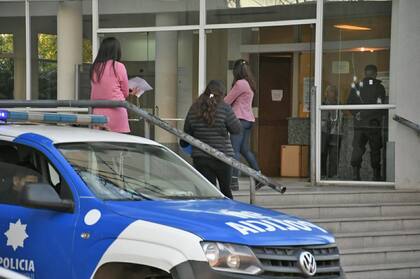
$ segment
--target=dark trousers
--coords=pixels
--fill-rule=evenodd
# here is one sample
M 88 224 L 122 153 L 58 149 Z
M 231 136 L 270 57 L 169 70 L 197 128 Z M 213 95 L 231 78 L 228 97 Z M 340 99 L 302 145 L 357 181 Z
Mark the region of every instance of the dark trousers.
M 337 175 L 338 171 L 338 167 L 340 150 L 342 137 L 339 135 L 332 134 L 322 133 L 321 148 L 321 175 L 324 176 L 333 177 Z M 327 166 L 327 161 L 328 163 L 328 169 Z
M 231 134 L 231 142 L 235 153 L 234 158 L 239 161 L 241 155 L 244 157 L 252 169 L 259 171 L 258 163 L 255 156 L 250 149 L 250 142 L 251 130 L 254 123 L 242 119 L 240 120 L 242 127 L 240 134 Z M 232 173 L 233 177 L 238 177 L 239 173 L 238 169 L 234 169 Z
M 193 166 L 205 177 L 213 184 L 217 187 L 216 180 L 218 181 L 221 192 L 227 197 L 231 199 L 233 198 L 230 186 L 232 174 L 232 167 L 228 165 L 217 159 L 208 157 L 193 157 Z
M 369 143 L 371 156 L 371 165 L 373 169 L 381 168 L 380 167 L 381 154 L 380 151 L 382 147 L 381 127 L 372 127 L 366 128 L 354 128 L 353 149 L 351 161 L 351 166 L 360 168 L 362 161 L 362 157 L 366 150 L 366 144 Z

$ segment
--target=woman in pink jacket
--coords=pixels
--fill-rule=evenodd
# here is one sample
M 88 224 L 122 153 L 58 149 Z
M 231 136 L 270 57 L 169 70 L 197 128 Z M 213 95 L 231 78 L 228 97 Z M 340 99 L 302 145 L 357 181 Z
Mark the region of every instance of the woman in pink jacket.
M 255 89 L 255 84 L 247 61 L 240 59 L 234 62 L 233 73 L 234 79 L 232 84 L 232 88 L 224 99 L 226 103 L 231 105 L 236 116 L 240 121 L 242 126 L 242 130 L 240 134 L 231 135 L 231 141 L 235 154 L 235 159 L 239 161 L 241 153 L 247 161 L 251 168 L 259 171 L 258 163 L 255 156 L 250 149 L 250 141 L 251 131 L 255 118 L 252 111 L 252 105 Z M 233 170 L 231 188 L 233 190 L 238 190 L 238 179 L 239 171 L 236 169 Z
M 121 56 L 121 49 L 119 41 L 113 37 L 105 38 L 102 42 L 96 58 L 91 68 L 90 74 L 91 80 L 91 100 L 112 100 L 123 101 L 129 96 L 128 79 L 127 72 L 125 66 L 120 62 Z M 107 116 L 108 120 L 106 128 L 111 131 L 125 133 L 129 133 L 130 129 L 128 121 L 128 114 L 126 109 L 121 107 L 122 108 L 94 108 L 92 113 Z

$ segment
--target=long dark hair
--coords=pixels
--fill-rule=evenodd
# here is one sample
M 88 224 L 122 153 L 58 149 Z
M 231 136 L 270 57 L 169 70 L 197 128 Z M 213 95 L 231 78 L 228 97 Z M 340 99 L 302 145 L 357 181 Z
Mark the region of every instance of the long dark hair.
M 209 126 L 213 126 L 215 121 L 215 116 L 217 107 L 219 103 L 223 102 L 223 98 L 225 95 L 225 88 L 221 81 L 215 80 L 211 80 L 208 84 L 205 90 L 196 101 L 194 105 L 195 110 L 204 120 Z
M 91 68 L 90 73 L 91 81 L 95 82 L 99 82 L 103 75 L 106 63 L 109 59 L 113 61 L 113 66 L 114 72 L 116 75 L 115 65 L 115 61 L 120 61 L 121 57 L 121 47 L 119 41 L 114 37 L 109 37 L 104 39 L 101 43 L 98 53 Z
M 234 86 L 237 81 L 243 79 L 247 80 L 247 81 L 254 93 L 256 92 L 256 87 L 254 78 L 250 69 L 249 64 L 246 60 L 242 59 L 239 59 L 235 61 L 233 68 L 233 73 L 234 79 L 232 83 L 232 87 Z

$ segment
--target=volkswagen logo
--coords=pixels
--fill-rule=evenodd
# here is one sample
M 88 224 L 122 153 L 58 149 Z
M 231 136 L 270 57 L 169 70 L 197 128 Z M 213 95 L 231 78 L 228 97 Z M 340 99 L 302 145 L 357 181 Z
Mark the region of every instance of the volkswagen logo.
M 310 253 L 306 251 L 302 252 L 301 252 L 299 256 L 299 265 L 301 270 L 306 277 L 310 277 L 315 275 L 317 266 L 315 259 L 315 257 Z

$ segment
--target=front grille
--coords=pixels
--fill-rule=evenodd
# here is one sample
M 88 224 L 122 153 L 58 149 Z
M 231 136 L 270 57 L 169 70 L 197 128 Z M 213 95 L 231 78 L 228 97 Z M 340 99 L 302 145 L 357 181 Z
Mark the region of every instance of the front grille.
M 340 265 L 338 248 L 334 245 L 324 245 L 320 246 L 303 246 L 281 247 L 252 247 L 253 252 L 260 261 L 265 271 L 259 276 L 266 279 L 273 278 L 289 279 L 305 278 L 304 275 L 299 266 L 299 262 L 298 258 L 301 252 L 306 251 L 311 253 L 315 258 L 317 265 L 317 270 L 315 275 L 310 278 L 324 279 L 340 278 L 341 270 Z

